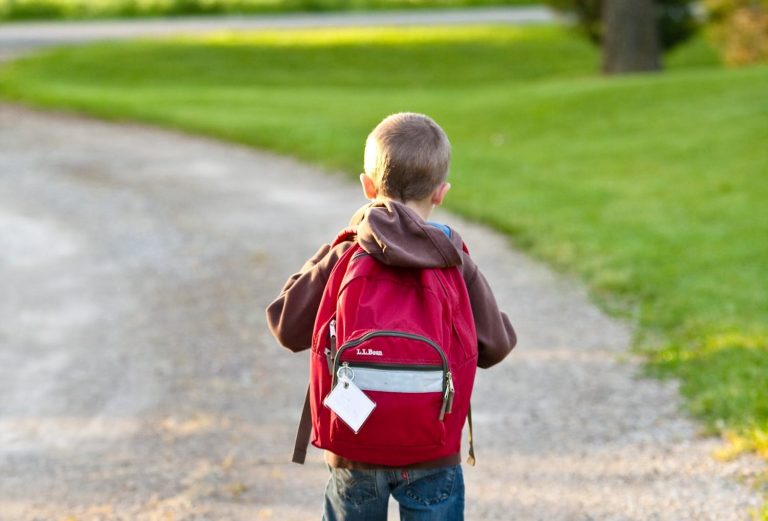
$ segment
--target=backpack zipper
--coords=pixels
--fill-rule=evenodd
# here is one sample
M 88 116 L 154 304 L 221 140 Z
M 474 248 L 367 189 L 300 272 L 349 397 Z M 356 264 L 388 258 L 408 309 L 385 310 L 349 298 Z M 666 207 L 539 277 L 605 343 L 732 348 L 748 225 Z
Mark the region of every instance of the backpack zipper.
M 392 330 L 382 330 L 368 333 L 357 339 L 348 342 L 342 345 L 335 354 L 332 370 L 332 388 L 336 386 L 337 380 L 337 374 L 341 356 L 346 350 L 356 346 L 372 338 L 386 336 L 411 339 L 420 341 L 426 343 L 438 353 L 442 362 L 442 368 L 444 376 L 443 387 L 443 399 L 439 416 L 439 420 L 443 421 L 445 414 L 451 412 L 455 391 L 452 377 L 445 354 L 441 348 L 432 340 L 423 336 L 405 332 Z M 335 319 L 333 323 L 335 335 Z
M 359 367 L 364 368 L 388 370 L 398 371 L 398 370 L 421 371 L 428 371 L 443 370 L 442 365 L 422 365 L 400 364 L 389 364 L 370 362 L 351 362 L 348 366 L 355 368 Z

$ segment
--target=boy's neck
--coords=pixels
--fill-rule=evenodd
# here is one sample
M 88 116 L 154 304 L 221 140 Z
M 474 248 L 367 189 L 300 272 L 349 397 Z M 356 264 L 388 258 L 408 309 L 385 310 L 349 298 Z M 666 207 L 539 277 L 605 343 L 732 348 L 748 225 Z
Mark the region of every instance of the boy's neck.
M 430 218 L 434 207 L 429 200 L 422 201 L 418 201 L 412 200 L 404 202 L 396 199 L 385 199 L 388 200 L 393 200 L 408 207 L 416 212 L 424 221 L 428 221 Z

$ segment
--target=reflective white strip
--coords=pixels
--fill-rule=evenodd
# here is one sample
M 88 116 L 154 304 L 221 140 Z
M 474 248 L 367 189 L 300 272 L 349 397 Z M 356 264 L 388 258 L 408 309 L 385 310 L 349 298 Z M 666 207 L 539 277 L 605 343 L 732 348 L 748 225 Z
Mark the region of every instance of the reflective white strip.
M 365 367 L 352 367 L 353 373 L 353 381 L 361 390 L 392 392 L 415 393 L 443 392 L 443 370 L 408 370 L 376 369 Z

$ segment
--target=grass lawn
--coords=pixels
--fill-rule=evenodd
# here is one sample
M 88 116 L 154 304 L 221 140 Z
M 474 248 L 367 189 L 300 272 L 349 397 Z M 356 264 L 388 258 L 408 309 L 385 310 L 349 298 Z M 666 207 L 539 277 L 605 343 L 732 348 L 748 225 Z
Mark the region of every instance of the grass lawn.
M 0 0 L 0 21 L 6 21 L 40 19 L 79 19 L 125 17 L 230 14 L 293 12 L 298 11 L 340 11 L 361 10 L 451 8 L 534 4 L 537 0 Z
M 596 76 L 598 52 L 562 28 L 481 27 L 447 28 L 302 30 L 240 35 L 221 33 L 204 37 L 105 44 L 57 50 L 11 64 L 0 73 L 0 92 L 4 97 L 43 106 L 72 108 L 105 117 L 135 119 L 208 134 L 295 155 L 320 165 L 355 174 L 361 170 L 363 142 L 368 131 L 387 113 L 406 110 L 426 112 L 442 124 L 455 145 L 449 209 L 504 230 L 518 246 L 587 282 L 598 302 L 637 325 L 636 347 L 646 352 L 651 371 L 680 377 L 690 408 L 714 432 L 735 433 L 743 446 L 768 456 L 768 125 L 768 67 L 726 71 L 717 66 L 714 54 L 703 41 L 696 41 L 668 59 L 668 73 L 607 79 Z

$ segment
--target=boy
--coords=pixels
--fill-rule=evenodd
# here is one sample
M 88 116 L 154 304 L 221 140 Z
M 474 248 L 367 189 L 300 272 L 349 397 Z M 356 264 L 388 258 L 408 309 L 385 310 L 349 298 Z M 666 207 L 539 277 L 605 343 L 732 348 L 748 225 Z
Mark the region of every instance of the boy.
M 414 113 L 398 113 L 385 118 L 368 136 L 364 157 L 364 172 L 360 177 L 365 197 L 371 201 L 354 215 L 350 223 L 357 235 L 334 246 L 325 245 L 286 283 L 280 295 L 267 309 L 268 325 L 280 343 L 294 352 L 306 349 L 311 345 L 315 321 L 326 284 L 335 264 L 355 242 L 376 261 L 393 267 L 414 269 L 458 267 L 465 284 L 477 335 L 477 366 L 487 368 L 501 361 L 515 347 L 516 335 L 506 314 L 500 312 L 487 282 L 463 247 L 461 236 L 447 226 L 429 221 L 433 208 L 441 204 L 450 188 L 447 178 L 451 148 L 445 133 L 430 117 Z M 354 461 L 327 450 L 324 457 L 331 473 L 325 493 L 324 521 L 345 520 L 377 521 L 386 519 L 389 494 L 399 502 L 401 519 L 416 520 L 429 519 L 452 520 L 463 519 L 464 489 L 459 452 L 399 468 L 362 461 Z

